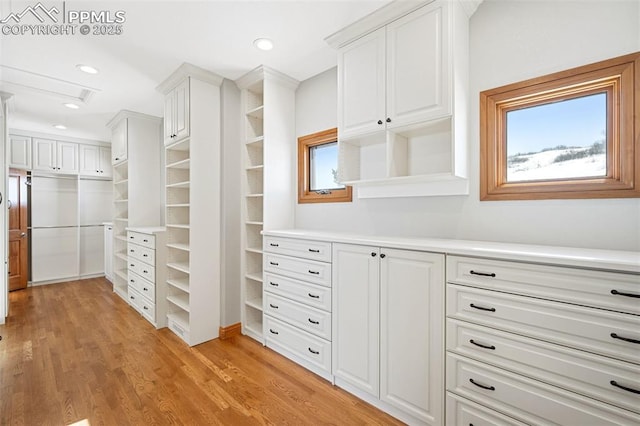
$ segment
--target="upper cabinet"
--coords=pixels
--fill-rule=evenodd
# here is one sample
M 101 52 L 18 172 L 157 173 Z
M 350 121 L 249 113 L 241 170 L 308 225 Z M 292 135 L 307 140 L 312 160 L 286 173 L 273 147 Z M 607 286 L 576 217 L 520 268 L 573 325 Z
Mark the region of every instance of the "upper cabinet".
M 9 150 L 9 168 L 25 169 L 30 170 L 32 166 L 32 153 L 31 155 L 32 142 L 30 137 L 25 136 L 9 135 L 9 141 L 10 145 Z
M 167 145 L 179 141 L 188 136 L 190 132 L 189 119 L 189 78 L 185 79 L 169 92 L 165 95 L 164 112 L 164 143 Z
M 78 152 L 79 148 L 77 143 L 57 141 L 37 138 L 33 138 L 33 158 L 32 162 L 33 170 L 37 170 L 46 171 L 54 173 L 71 174 L 78 174 Z
M 79 147 L 79 171 L 80 175 L 91 176 L 108 177 L 112 177 L 111 156 L 111 151 L 108 147 L 93 145 L 85 145 L 81 144 Z
M 112 164 L 117 164 L 127 160 L 128 156 L 128 127 L 127 129 L 128 121 L 125 119 L 121 119 L 112 129 L 112 148 L 111 152 L 112 160 Z
M 468 194 L 467 164 L 468 54 L 468 20 L 481 1 L 436 0 L 429 2 L 393 2 L 327 38 L 328 43 L 338 49 L 338 97 L 339 177 L 343 183 L 357 186 L 360 198 Z

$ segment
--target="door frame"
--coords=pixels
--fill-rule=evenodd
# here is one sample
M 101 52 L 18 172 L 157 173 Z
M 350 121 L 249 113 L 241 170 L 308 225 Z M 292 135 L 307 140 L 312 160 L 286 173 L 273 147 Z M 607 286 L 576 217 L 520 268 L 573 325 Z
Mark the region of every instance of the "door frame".
M 8 315 L 8 291 L 7 268 L 8 234 L 8 213 L 3 200 L 0 203 L 0 292 L 0 324 L 4 324 L 5 320 Z M 7 191 L 7 185 L 8 169 L 6 160 L 8 152 L 8 102 L 12 94 L 4 92 L 0 92 L 0 140 L 4 149 L 0 149 L 0 193 L 4 196 Z
M 12 186 L 11 180 L 15 177 L 18 179 L 18 198 L 19 202 L 18 207 L 19 222 L 24 228 L 20 228 L 21 233 L 19 245 L 19 252 L 18 256 L 20 261 L 19 270 L 20 281 L 24 280 L 24 287 L 12 288 L 12 279 L 15 279 L 11 274 L 11 256 L 12 252 L 10 243 L 15 236 L 16 229 L 12 229 L 11 217 L 8 213 L 7 226 L 8 232 L 7 237 L 9 244 L 7 252 L 7 272 L 8 282 L 7 284 L 9 292 L 20 289 L 25 289 L 28 287 L 30 266 L 29 257 L 30 250 L 29 249 L 30 241 L 28 225 L 28 207 L 29 199 L 27 186 L 28 178 L 27 170 L 8 167 L 8 171 L 6 200 L 7 206 L 6 212 L 10 212 L 14 205 L 9 206 L 9 193 Z

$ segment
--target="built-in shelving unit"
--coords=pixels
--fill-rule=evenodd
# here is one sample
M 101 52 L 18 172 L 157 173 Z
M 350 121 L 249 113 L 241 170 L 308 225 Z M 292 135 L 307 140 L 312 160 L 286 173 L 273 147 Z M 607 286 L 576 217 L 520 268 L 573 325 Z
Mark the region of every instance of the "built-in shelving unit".
M 293 168 L 287 165 L 294 164 L 295 146 L 294 111 L 295 93 L 298 82 L 280 73 L 260 66 L 235 82 L 242 92 L 243 149 L 242 156 L 242 248 L 241 263 L 242 299 L 241 316 L 243 333 L 263 343 L 263 240 L 261 232 L 269 228 L 285 228 L 293 226 L 293 210 L 295 195 Z
M 117 164 L 113 165 L 113 172 L 114 176 L 113 181 L 114 212 L 113 225 L 113 269 L 114 273 L 113 290 L 123 299 L 127 300 L 127 296 L 128 282 L 127 278 L 128 264 L 126 229 L 128 222 L 128 162 L 124 161 Z

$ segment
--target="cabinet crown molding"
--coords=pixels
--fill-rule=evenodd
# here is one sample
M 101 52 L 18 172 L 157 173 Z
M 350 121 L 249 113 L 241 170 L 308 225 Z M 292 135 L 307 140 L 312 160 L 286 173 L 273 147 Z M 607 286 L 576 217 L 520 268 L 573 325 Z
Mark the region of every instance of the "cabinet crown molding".
M 186 78 L 190 77 L 218 86 L 222 84 L 224 78 L 212 72 L 186 62 L 181 65 L 166 79 L 156 87 L 156 90 L 165 95 L 174 88 L 182 81 Z
M 145 119 L 155 121 L 159 124 L 162 122 L 162 118 L 142 113 L 132 111 L 128 110 L 121 110 L 105 125 L 110 128 L 113 127 L 124 118 L 134 118 Z
M 245 89 L 259 81 L 268 80 L 274 81 L 295 91 L 300 83 L 299 81 L 285 74 L 264 65 L 260 65 L 236 80 L 235 81 L 236 85 L 240 90 Z

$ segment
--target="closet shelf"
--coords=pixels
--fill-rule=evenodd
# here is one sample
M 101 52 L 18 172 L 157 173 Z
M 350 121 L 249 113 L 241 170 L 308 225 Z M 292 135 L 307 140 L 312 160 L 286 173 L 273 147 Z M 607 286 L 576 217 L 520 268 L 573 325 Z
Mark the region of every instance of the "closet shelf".
M 257 137 L 249 139 L 246 141 L 246 145 L 262 145 L 264 140 L 264 136 L 262 135 Z
M 244 222 L 248 225 L 258 226 L 262 226 L 263 224 L 263 222 L 259 221 L 246 221 L 248 222 Z
M 124 179 L 122 180 L 116 181 L 115 180 L 114 185 L 121 185 L 126 184 L 128 183 L 128 179 Z
M 178 250 L 190 252 L 190 247 L 188 244 L 180 243 L 171 243 L 167 244 L 167 247 Z
M 166 224 L 166 227 L 169 228 L 185 229 L 189 229 L 191 227 L 187 224 Z
M 188 294 L 183 294 L 185 295 L 168 295 L 166 298 L 167 300 L 180 308 L 187 312 L 189 312 L 189 298 Z
M 166 281 L 169 285 L 187 293 L 189 293 L 189 284 L 188 279 L 170 279 Z
M 256 193 L 252 194 L 247 194 L 246 197 L 249 198 L 258 198 L 263 197 L 263 194 L 261 193 Z
M 184 182 L 180 182 L 169 184 L 166 185 L 166 188 L 189 188 L 190 186 L 190 181 L 182 181 Z
M 262 303 L 262 299 L 260 298 L 256 298 L 258 299 L 247 299 L 245 302 L 246 305 L 251 307 L 257 310 L 261 311 L 263 310 Z
M 184 273 L 189 274 L 190 272 L 189 266 L 188 262 L 174 262 L 172 263 L 167 263 L 167 267 L 171 268 Z
M 166 168 L 185 169 L 188 169 L 190 166 L 190 159 L 186 159 L 182 160 L 169 164 L 166 165 Z
M 263 253 L 262 249 L 254 248 L 247 247 L 246 250 L 247 252 L 251 252 L 259 254 L 261 254 Z
M 257 282 L 263 282 L 262 273 L 260 272 L 256 272 L 258 273 L 248 273 L 244 276 L 248 279 L 250 279 Z
M 264 169 L 264 165 L 262 164 L 253 166 L 246 167 L 247 172 L 248 171 L 259 171 Z
M 119 278 L 124 281 L 124 283 L 123 287 L 127 287 L 128 278 L 126 274 L 125 274 L 120 270 L 114 271 L 114 273 L 118 278 Z
M 264 114 L 264 107 L 265 106 L 261 105 L 257 107 L 250 110 L 246 112 L 246 115 L 253 118 L 262 119 Z
M 190 203 L 177 203 L 173 204 L 167 204 L 166 207 L 169 208 L 174 208 L 189 207 L 190 205 Z
M 188 332 L 189 328 L 189 315 L 188 313 L 183 311 L 178 311 L 180 312 L 176 312 L 168 313 L 167 315 L 168 319 L 176 323 L 183 329 Z

